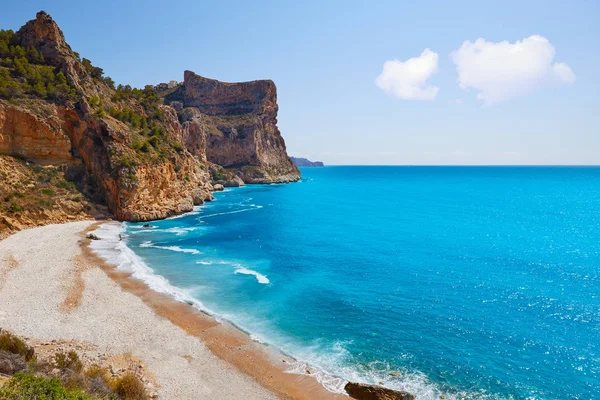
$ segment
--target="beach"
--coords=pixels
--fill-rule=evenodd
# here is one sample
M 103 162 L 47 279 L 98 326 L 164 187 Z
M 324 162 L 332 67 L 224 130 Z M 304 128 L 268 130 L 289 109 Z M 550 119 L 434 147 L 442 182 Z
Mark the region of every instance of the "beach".
M 145 374 L 160 399 L 209 399 L 347 398 L 328 392 L 310 376 L 285 373 L 285 367 L 291 360 L 273 349 L 252 341 L 247 335 L 229 324 L 221 322 L 165 295 L 154 292 L 140 282 L 106 264 L 89 250 L 86 233 L 98 225 L 93 220 L 39 227 L 21 231 L 0 242 L 0 326 L 43 346 L 58 342 L 75 342 L 79 351 L 95 353 L 91 357 L 139 359 L 147 370 Z

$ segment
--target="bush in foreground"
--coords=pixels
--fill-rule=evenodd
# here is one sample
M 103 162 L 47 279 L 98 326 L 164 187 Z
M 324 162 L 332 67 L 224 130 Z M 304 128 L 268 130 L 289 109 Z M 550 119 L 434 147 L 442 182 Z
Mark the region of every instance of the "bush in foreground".
M 31 360 L 34 354 L 34 352 L 32 348 L 28 346 L 25 342 L 16 336 L 5 331 L 0 333 L 0 351 L 5 351 L 9 353 L 17 354 L 23 357 L 27 361 Z
M 148 395 L 142 382 L 134 375 L 130 373 L 127 373 L 120 378 L 116 380 L 115 385 L 115 389 L 119 397 L 126 400 L 144 400 L 148 399 Z
M 57 378 L 50 378 L 38 377 L 29 373 L 16 373 L 0 390 L 0 399 L 13 400 L 27 400 L 31 399 L 56 400 L 93 400 L 81 390 L 69 390 L 62 386 L 61 381 Z

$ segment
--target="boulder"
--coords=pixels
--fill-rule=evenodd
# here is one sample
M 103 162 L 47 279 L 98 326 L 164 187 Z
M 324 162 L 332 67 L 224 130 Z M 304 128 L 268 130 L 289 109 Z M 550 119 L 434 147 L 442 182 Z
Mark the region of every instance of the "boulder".
M 345 385 L 345 389 L 349 396 L 355 399 L 362 400 L 414 400 L 415 396 L 407 392 L 392 390 L 379 386 L 357 383 L 349 382 Z
M 222 191 L 224 190 L 224 186 L 221 184 L 217 184 L 213 185 L 214 192 L 215 191 Z

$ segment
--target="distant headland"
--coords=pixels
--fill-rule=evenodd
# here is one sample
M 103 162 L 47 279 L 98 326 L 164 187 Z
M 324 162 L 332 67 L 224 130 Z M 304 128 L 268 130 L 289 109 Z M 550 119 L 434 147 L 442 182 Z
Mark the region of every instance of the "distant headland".
M 289 156 L 294 164 L 298 167 L 323 167 L 324 163 L 320 161 L 313 161 L 306 159 L 308 158 L 297 157 L 293 157 Z

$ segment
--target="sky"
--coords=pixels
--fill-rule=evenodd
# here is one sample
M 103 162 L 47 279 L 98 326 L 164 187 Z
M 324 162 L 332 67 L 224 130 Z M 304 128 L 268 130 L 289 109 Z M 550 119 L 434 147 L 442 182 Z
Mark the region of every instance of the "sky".
M 183 70 L 191 70 L 200 75 L 229 82 L 271 78 L 277 86 L 279 107 L 278 124 L 290 154 L 337 165 L 385 165 L 600 164 L 600 0 L 544 1 L 350 1 L 170 1 L 30 1 L 2 4 L 0 28 L 16 30 L 40 10 L 50 13 L 61 28 L 72 48 L 101 68 L 118 83 L 140 87 L 174 79 L 183 81 Z

